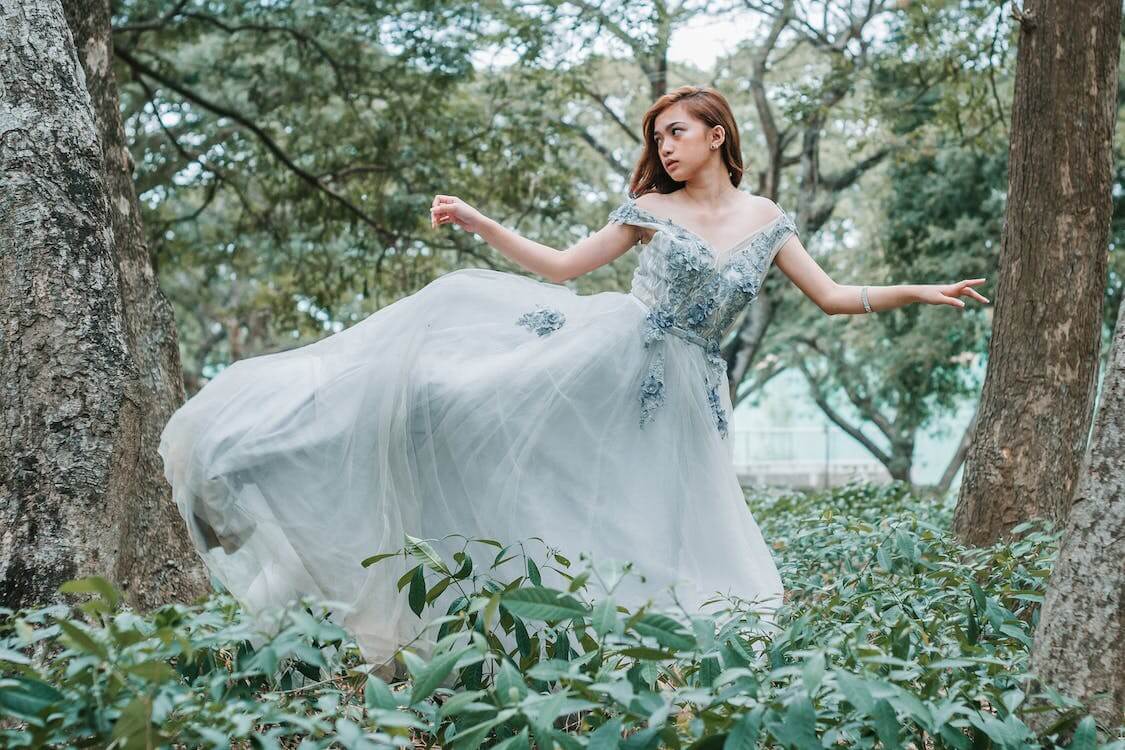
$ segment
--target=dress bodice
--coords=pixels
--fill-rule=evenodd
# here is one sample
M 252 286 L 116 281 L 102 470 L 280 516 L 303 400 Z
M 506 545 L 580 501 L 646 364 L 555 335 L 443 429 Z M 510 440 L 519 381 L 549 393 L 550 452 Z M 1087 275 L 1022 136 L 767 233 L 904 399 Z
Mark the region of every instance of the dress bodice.
M 727 433 L 726 417 L 717 389 L 726 373 L 726 363 L 721 355 L 720 342 L 732 327 L 739 312 L 756 299 L 765 276 L 777 252 L 791 234 L 796 236 L 797 228 L 791 217 L 775 203 L 777 216 L 721 253 L 702 237 L 669 219 L 657 216 L 637 205 L 633 198 L 628 198 L 609 214 L 608 221 L 656 230 L 641 254 L 633 276 L 630 291 L 648 310 L 644 339 L 646 346 L 662 339 L 666 331 L 699 345 L 706 355 L 711 372 L 707 382 L 708 396 L 719 431 L 725 437 Z M 663 351 L 657 351 L 641 390 L 641 426 L 645 424 L 663 401 Z
M 777 215 L 720 255 L 707 241 L 671 220 L 656 216 L 642 208 L 631 197 L 609 214 L 609 221 L 650 228 L 656 231 L 640 256 L 629 290 L 652 310 L 673 324 L 693 332 L 707 341 L 719 341 L 728 333 L 740 311 L 755 299 L 775 255 L 790 234 L 797 234 L 795 223 L 776 203 Z

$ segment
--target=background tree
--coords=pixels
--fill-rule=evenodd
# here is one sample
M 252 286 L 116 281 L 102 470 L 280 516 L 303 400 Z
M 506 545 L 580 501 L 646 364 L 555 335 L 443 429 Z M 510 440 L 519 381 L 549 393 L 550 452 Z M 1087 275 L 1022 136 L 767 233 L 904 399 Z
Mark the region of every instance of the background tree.
M 63 6 L 83 70 L 103 154 L 109 210 L 129 350 L 136 367 L 137 379 L 126 381 L 132 403 L 143 404 L 137 416 L 136 434 L 124 436 L 136 447 L 128 497 L 118 498 L 116 526 L 121 539 L 119 556 L 110 577 L 120 585 L 131 604 L 146 609 L 171 601 L 183 601 L 208 591 L 207 573 L 183 529 L 183 522 L 172 501 L 157 448 L 162 430 L 172 412 L 183 402 L 184 388 L 176 324 L 171 306 L 158 283 L 144 229 L 134 181 L 134 161 L 128 147 L 120 112 L 120 99 L 114 68 L 109 0 L 64 0 Z
M 0 551 L 0 604 L 14 608 L 55 600 L 62 581 L 86 575 L 103 575 L 122 586 L 129 601 L 139 606 L 191 598 L 208 590 L 198 559 L 188 547 L 174 509 L 153 476 L 154 425 L 146 411 L 164 411 L 178 389 L 174 334 L 168 340 L 169 329 L 149 331 L 144 315 L 160 311 L 145 253 L 133 245 L 118 253 L 117 232 L 128 242 L 138 239 L 134 208 L 123 204 L 132 195 L 120 138 L 107 140 L 116 173 L 109 177 L 90 93 L 61 4 L 56 0 L 0 2 L 0 53 L 6 61 L 0 107 L 0 285 L 4 332 L 0 340 L 0 519 L 5 542 Z M 94 86 L 109 115 L 101 124 L 113 130 L 115 103 L 106 55 L 107 28 L 99 35 L 94 28 L 81 37 L 92 64 Z M 172 384 L 159 382 L 163 372 L 171 372 Z
M 126 79 L 125 115 L 137 137 L 133 145 L 146 220 L 162 280 L 175 305 L 184 340 L 185 377 L 194 390 L 216 368 L 244 356 L 305 343 L 358 320 L 456 266 L 472 265 L 521 271 L 468 234 L 429 231 L 428 210 L 435 191 L 482 197 L 495 217 L 522 231 L 558 236 L 575 230 L 569 208 L 583 188 L 582 169 L 562 146 L 556 113 L 561 107 L 558 83 L 534 68 L 477 73 L 473 60 L 493 42 L 489 14 L 470 5 L 404 1 L 336 3 L 331 14 L 307 4 L 235 2 L 177 4 L 157 10 L 150 4 L 122 3 L 115 19 L 114 40 Z M 535 27 L 504 43 L 537 46 Z
M 1125 715 L 1125 553 L 1125 416 L 1125 316 L 1119 313 L 1101 400 L 1088 451 L 1084 457 L 1056 563 L 1051 572 L 1030 655 L 1030 668 L 1037 691 L 1045 684 L 1085 703 L 1108 736 Z M 1029 723 L 1041 732 L 1059 717 L 1053 710 L 1029 715 Z
M 1059 523 L 1065 522 L 1087 441 L 1096 388 L 1111 214 L 1112 156 L 1117 105 L 1121 10 L 1119 0 L 1084 0 L 1065 9 L 1055 4 L 1030 0 L 1018 14 L 1020 26 L 1009 157 L 1009 186 L 988 367 L 954 521 L 954 531 L 966 544 L 990 544 L 1027 518 L 1045 516 Z

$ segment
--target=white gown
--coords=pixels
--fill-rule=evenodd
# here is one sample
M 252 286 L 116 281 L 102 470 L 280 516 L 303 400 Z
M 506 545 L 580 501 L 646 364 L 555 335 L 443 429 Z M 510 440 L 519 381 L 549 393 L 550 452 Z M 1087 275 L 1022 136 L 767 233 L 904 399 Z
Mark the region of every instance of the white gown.
M 749 599 L 769 623 L 784 594 L 778 571 L 746 502 L 732 465 L 727 374 L 717 345 L 742 309 L 753 302 L 777 251 L 797 227 L 784 211 L 722 255 L 694 233 L 625 199 L 608 220 L 657 230 L 641 252 L 630 291 L 587 294 L 520 275 L 475 268 L 455 269 L 343 331 L 295 349 L 243 359 L 225 368 L 171 416 L 158 447 L 176 503 L 205 565 L 251 614 L 265 613 L 305 594 L 333 604 L 332 617 L 354 636 L 367 662 L 384 662 L 402 643 L 428 655 L 436 628 L 419 635 L 425 622 L 443 614 L 458 592 L 451 585 L 419 619 L 395 583 L 417 561 L 392 557 L 363 568 L 362 559 L 403 547 L 405 534 L 428 539 L 450 564 L 465 540 L 450 533 L 524 545 L 538 563 L 546 548 L 528 538 L 539 537 L 577 565 L 580 551 L 597 560 L 632 561 L 645 580 L 628 576 L 614 599 L 634 609 L 650 597 L 657 607 L 670 606 L 669 589 L 690 612 L 716 592 Z M 496 548 L 477 543 L 468 547 L 478 569 L 493 559 Z M 504 582 L 526 572 L 518 556 L 501 568 Z M 566 580 L 544 568 L 542 583 L 566 589 Z

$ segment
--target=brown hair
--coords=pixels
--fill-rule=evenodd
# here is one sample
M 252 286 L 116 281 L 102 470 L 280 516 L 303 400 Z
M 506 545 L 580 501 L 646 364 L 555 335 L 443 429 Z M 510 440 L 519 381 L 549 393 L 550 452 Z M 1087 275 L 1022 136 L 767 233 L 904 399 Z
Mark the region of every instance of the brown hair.
M 706 127 L 723 126 L 726 136 L 719 150 L 732 184 L 736 188 L 740 183 L 744 172 L 738 131 L 732 111 L 725 97 L 710 86 L 685 85 L 669 91 L 652 104 L 643 117 L 643 149 L 632 175 L 630 185 L 630 198 L 650 192 L 669 193 L 682 187 L 684 183 L 673 179 L 664 168 L 654 139 L 655 119 L 662 111 L 679 102 L 695 117 L 703 121 Z

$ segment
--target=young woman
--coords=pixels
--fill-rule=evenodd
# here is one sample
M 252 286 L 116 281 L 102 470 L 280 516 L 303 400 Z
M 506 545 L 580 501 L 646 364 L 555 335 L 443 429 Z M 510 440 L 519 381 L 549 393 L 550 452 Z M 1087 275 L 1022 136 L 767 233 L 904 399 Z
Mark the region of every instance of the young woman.
M 771 620 L 784 592 L 771 552 L 745 502 L 732 465 L 727 370 L 719 345 L 741 312 L 754 301 L 772 262 L 827 314 L 872 312 L 919 302 L 963 307 L 962 295 L 988 302 L 973 289 L 983 278 L 950 284 L 856 287 L 835 284 L 805 251 L 792 218 L 771 200 L 738 189 L 743 175 L 736 122 L 725 99 L 710 87 L 681 87 L 661 97 L 643 117 L 644 147 L 632 179 L 631 196 L 613 210 L 606 226 L 563 252 L 517 235 L 454 196 L 438 195 L 430 211 L 433 227 L 453 224 L 476 234 L 513 261 L 551 281 L 479 268 L 457 269 L 337 334 L 301 348 L 237 361 L 172 415 L 159 446 L 176 502 L 205 563 L 250 612 L 261 612 L 306 594 L 337 603 L 332 612 L 356 638 L 367 661 L 384 662 L 408 641 L 423 654 L 434 642 L 395 584 L 413 563 L 392 557 L 365 568 L 362 559 L 403 546 L 405 534 L 430 539 L 448 561 L 467 536 L 516 543 L 537 537 L 573 562 L 584 552 L 596 562 L 631 561 L 642 576 L 626 576 L 613 591 L 617 603 L 701 610 L 710 598 L 738 597 Z M 580 295 L 559 283 L 610 262 L 639 243 L 644 245 L 629 291 Z M 527 572 L 526 561 L 517 553 L 494 574 L 509 581 Z M 496 549 L 476 543 L 466 547 L 476 561 L 492 561 Z M 435 600 L 433 619 L 459 594 L 452 586 Z M 549 566 L 542 571 L 544 584 L 566 587 L 566 579 Z M 545 548 L 532 545 L 525 551 L 541 562 Z

